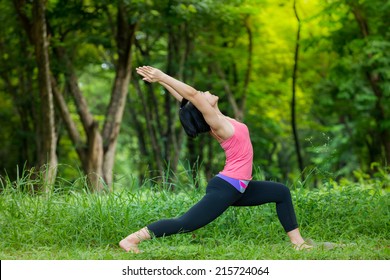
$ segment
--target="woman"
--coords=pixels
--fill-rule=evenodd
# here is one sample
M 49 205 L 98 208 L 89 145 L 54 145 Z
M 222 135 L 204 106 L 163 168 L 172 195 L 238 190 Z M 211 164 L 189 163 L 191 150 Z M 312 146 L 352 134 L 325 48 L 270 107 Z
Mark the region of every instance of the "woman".
M 184 214 L 178 218 L 161 220 L 150 224 L 120 241 L 119 245 L 126 251 L 139 252 L 138 244 L 142 241 L 164 236 L 180 233 L 190 232 L 206 225 L 218 217 L 230 206 L 254 206 L 272 202 L 276 203 L 276 208 L 278 217 L 291 242 L 296 250 L 312 248 L 304 240 L 299 231 L 289 189 L 285 186 L 278 183 L 252 180 L 252 173 L 253 151 L 249 133 L 246 125 L 222 114 L 218 107 L 218 97 L 208 92 L 200 92 L 188 85 L 169 76 L 158 69 L 148 66 L 144 66 L 136 69 L 146 82 L 158 82 L 163 86 L 180 102 L 188 100 L 201 114 L 208 126 L 210 135 L 218 141 L 226 154 L 226 162 L 223 170 L 208 183 L 205 196 Z M 181 117 L 182 123 L 190 120 Z

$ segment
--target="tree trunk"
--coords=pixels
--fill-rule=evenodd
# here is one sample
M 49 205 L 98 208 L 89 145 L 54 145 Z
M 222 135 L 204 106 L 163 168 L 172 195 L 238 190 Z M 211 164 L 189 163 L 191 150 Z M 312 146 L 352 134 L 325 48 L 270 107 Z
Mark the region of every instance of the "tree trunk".
M 56 152 L 56 145 L 57 141 L 55 127 L 54 111 L 52 90 L 50 80 L 50 67 L 48 49 L 48 44 L 46 28 L 45 11 L 45 1 L 39 0 L 33 1 L 33 34 L 35 49 L 36 59 L 38 67 L 38 78 L 40 94 L 40 100 L 39 129 L 40 130 L 38 142 L 39 142 L 38 165 L 42 169 L 44 176 L 44 190 L 48 193 L 54 183 L 57 171 L 57 166 L 58 162 Z
M 298 28 L 296 36 L 296 43 L 294 57 L 294 63 L 292 79 L 292 88 L 291 111 L 291 121 L 293 134 L 294 138 L 296 153 L 298 161 L 299 168 L 301 173 L 301 179 L 304 180 L 305 178 L 304 173 L 304 166 L 302 157 L 301 153 L 300 144 L 297 128 L 296 121 L 296 84 L 297 78 L 298 62 L 300 39 L 300 34 L 301 24 L 300 19 L 297 13 L 296 6 L 296 0 L 294 0 L 293 8 L 298 24 Z
M 89 111 L 87 102 L 82 93 L 78 85 L 78 79 L 71 60 L 68 56 L 65 49 L 61 47 L 55 48 L 55 53 L 64 66 L 67 84 L 72 95 L 85 133 L 87 137 L 86 144 L 82 141 L 76 126 L 71 117 L 65 101 L 58 89 L 54 85 L 57 105 L 60 109 L 61 115 L 73 144 L 81 161 L 83 169 L 88 178 L 89 186 L 92 191 L 100 192 L 105 189 L 105 185 L 110 189 L 113 182 L 113 170 L 117 140 L 123 116 L 131 73 L 131 51 L 136 25 L 128 23 L 126 4 L 120 1 L 118 5 L 117 16 L 116 44 L 117 44 L 118 59 L 116 63 L 116 74 L 112 89 L 110 103 L 108 107 L 102 132 L 99 131 L 98 124 L 94 117 Z M 52 84 L 56 85 L 56 80 L 52 76 Z
M 86 173 L 88 178 L 88 182 L 93 191 L 100 192 L 104 190 L 104 186 L 103 179 L 104 181 L 103 166 L 104 155 L 103 152 L 103 141 L 98 126 L 98 122 L 94 121 L 88 132 L 88 147 L 87 164 L 87 168 Z M 106 182 L 108 187 L 110 187 L 110 183 Z
M 48 193 L 54 184 L 57 172 L 58 159 L 56 153 L 57 138 L 55 128 L 55 120 L 52 89 L 50 78 L 50 65 L 48 48 L 49 42 L 48 42 L 46 25 L 45 10 L 46 1 L 42 0 L 35 0 L 32 4 L 32 21 L 26 14 L 26 1 L 22 0 L 14 0 L 13 3 L 17 14 L 22 24 L 31 43 L 34 47 L 38 71 L 38 80 L 40 103 L 40 107 L 37 114 L 37 128 L 36 132 L 37 152 L 37 165 L 42 172 L 43 178 L 43 190 Z
M 51 78 L 54 98 L 56 102 L 57 108 L 59 109 L 61 117 L 65 124 L 67 131 L 72 142 L 75 148 L 81 162 L 84 170 L 87 170 L 87 157 L 85 148 L 85 144 L 83 142 L 80 134 L 75 123 L 72 118 L 68 108 L 66 102 L 57 85 L 56 79 L 52 76 Z
M 87 143 L 83 142 L 75 124 L 71 117 L 71 114 L 64 99 L 57 86 L 56 79 L 52 76 L 51 78 L 53 87 L 53 91 L 57 106 L 59 109 L 61 117 L 64 122 L 70 138 L 75 148 L 81 162 L 82 167 L 88 179 L 89 186 L 92 191 L 100 192 L 105 188 L 102 180 L 103 174 L 103 142 L 102 137 L 98 129 L 98 125 L 89 111 L 87 103 L 78 86 L 78 80 L 71 62 L 67 57 L 63 49 L 55 49 L 60 61 L 62 61 L 66 72 L 68 86 L 71 92 L 87 138 Z
M 55 78 L 52 76 L 52 81 L 56 103 L 59 109 L 71 140 L 81 161 L 82 167 L 88 179 L 89 186 L 92 191 L 100 192 L 103 188 L 103 181 L 98 178 L 103 176 L 103 167 L 102 163 L 103 155 L 103 141 L 99 131 L 98 130 L 98 126 L 93 116 L 89 110 L 87 102 L 80 89 L 77 75 L 71 61 L 67 55 L 66 50 L 61 47 L 57 47 L 55 50 L 58 60 L 62 62 L 65 72 L 66 82 L 71 93 L 87 139 L 86 144 L 82 141 L 77 129 L 77 125 L 73 121 L 71 117 L 70 112 L 62 95 L 58 91 Z
M 132 48 L 136 25 L 134 24 L 129 24 L 128 13 L 124 2 L 120 1 L 119 0 L 117 18 L 117 30 L 116 41 L 118 52 L 118 59 L 116 67 L 117 71 L 111 95 L 110 105 L 109 105 L 103 130 L 104 149 L 103 170 L 103 177 L 107 185 L 111 186 L 113 181 L 113 170 L 115 155 L 117 140 L 119 134 L 120 126 L 122 121 L 131 74 L 132 54 Z

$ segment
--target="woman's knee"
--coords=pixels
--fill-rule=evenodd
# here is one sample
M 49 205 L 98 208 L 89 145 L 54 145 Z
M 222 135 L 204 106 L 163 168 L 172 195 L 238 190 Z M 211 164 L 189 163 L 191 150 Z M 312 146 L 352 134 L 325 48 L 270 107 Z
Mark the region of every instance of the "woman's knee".
M 287 199 L 290 200 L 291 198 L 291 194 L 290 190 L 286 185 L 279 183 L 278 184 L 278 190 L 279 194 L 282 199 L 283 200 Z

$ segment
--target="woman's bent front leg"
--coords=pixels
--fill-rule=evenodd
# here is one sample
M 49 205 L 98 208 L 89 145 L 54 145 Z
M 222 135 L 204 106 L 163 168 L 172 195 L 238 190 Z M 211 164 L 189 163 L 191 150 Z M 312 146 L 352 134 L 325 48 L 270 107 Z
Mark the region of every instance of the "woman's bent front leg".
M 147 226 L 147 227 L 153 234 L 156 237 L 168 236 L 173 234 L 191 232 L 208 224 L 218 217 L 232 204 L 241 196 L 232 186 L 225 181 L 217 177 L 211 179 L 207 187 L 205 196 L 196 204 L 180 217 L 171 219 L 164 219 L 153 223 Z
M 244 194 L 233 206 L 255 206 L 273 202 L 276 203 L 276 208 L 278 217 L 291 242 L 297 250 L 306 249 L 310 249 L 312 246 L 307 245 L 302 237 L 298 228 L 298 225 L 294 209 L 290 191 L 285 185 L 279 183 L 263 181 L 251 181 L 248 186 Z
M 251 181 L 248 186 L 243 196 L 235 203 L 234 202 L 234 206 L 255 206 L 264 204 L 269 203 L 276 203 L 276 208 L 278 217 L 280 221 L 286 232 L 288 232 L 298 227 L 295 213 L 291 197 L 290 191 L 285 185 L 278 183 L 274 182 L 262 181 Z

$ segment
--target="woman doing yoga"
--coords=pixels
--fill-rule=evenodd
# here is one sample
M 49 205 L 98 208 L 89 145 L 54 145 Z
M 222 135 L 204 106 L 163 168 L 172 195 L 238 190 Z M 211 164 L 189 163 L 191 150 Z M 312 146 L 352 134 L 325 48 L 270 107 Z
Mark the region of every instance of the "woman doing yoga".
M 201 92 L 186 84 L 169 76 L 158 69 L 148 66 L 144 66 L 136 69 L 146 82 L 157 82 L 166 88 L 182 105 L 180 116 L 181 121 L 187 133 L 192 136 L 206 131 L 219 142 L 226 155 L 226 162 L 223 170 L 208 182 L 205 196 L 180 217 L 171 219 L 165 219 L 152 223 L 121 240 L 119 244 L 124 250 L 139 253 L 138 245 L 141 241 L 174 234 L 190 232 L 207 225 L 218 217 L 230 206 L 254 206 L 272 202 L 276 204 L 277 215 L 282 225 L 295 249 L 308 249 L 312 247 L 306 244 L 299 231 L 291 197 L 289 189 L 283 184 L 272 182 L 252 180 L 253 151 L 249 132 L 246 125 L 222 114 L 218 107 L 218 97 L 208 92 Z

